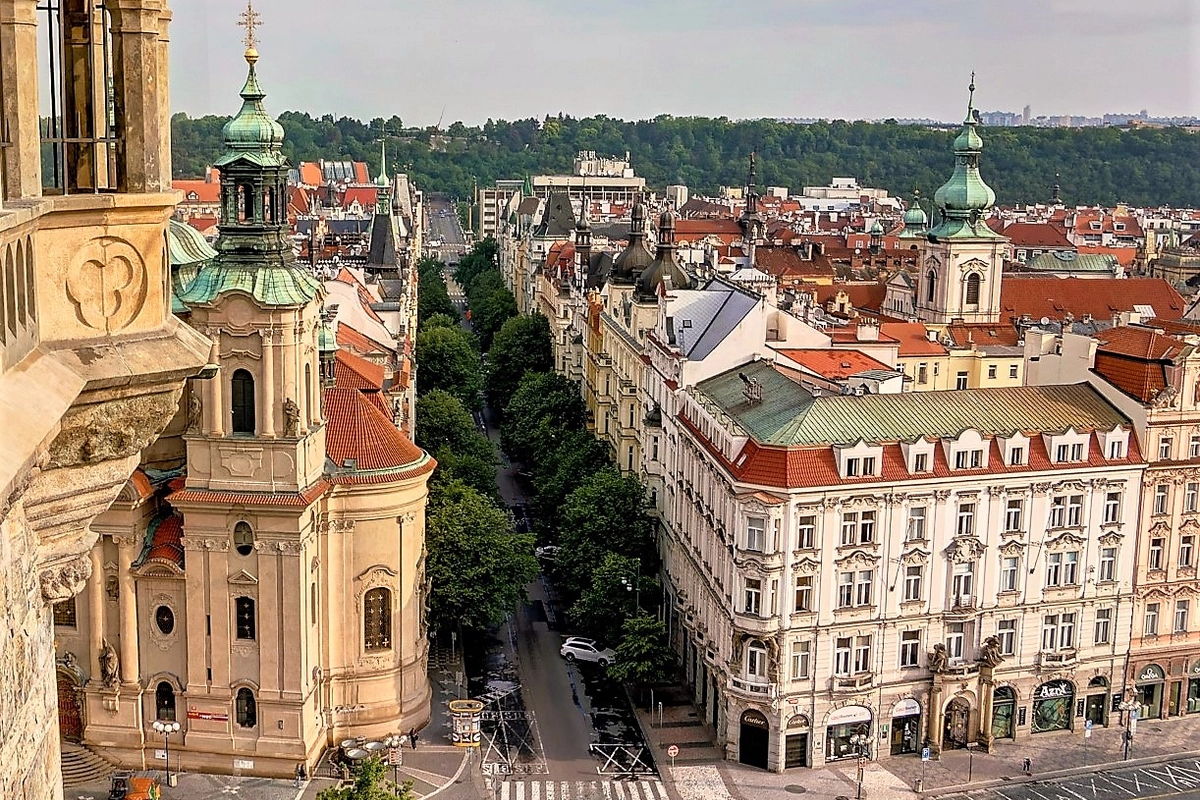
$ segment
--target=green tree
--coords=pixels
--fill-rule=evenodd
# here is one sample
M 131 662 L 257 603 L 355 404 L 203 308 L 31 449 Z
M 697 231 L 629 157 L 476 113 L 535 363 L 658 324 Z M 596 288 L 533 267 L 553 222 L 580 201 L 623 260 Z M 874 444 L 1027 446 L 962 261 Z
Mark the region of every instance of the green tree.
M 479 273 L 498 269 L 498 244 L 494 238 L 487 237 L 475 244 L 470 251 L 461 257 L 455 270 L 455 279 L 465 290 Z
M 536 313 L 529 315 L 513 316 L 505 321 L 494 337 L 489 349 L 485 374 L 485 387 L 490 405 L 497 409 L 503 409 L 511 399 L 521 379 L 526 372 L 549 372 L 554 368 L 549 322 L 543 315 Z
M 568 612 L 574 629 L 578 630 L 608 646 L 613 646 L 619 641 L 624 620 L 636 614 L 634 590 L 637 577 L 637 564 L 635 559 L 608 552 L 603 554 L 600 560 L 589 565 L 590 580 Z
M 618 681 L 638 685 L 662 682 L 670 679 L 675 665 L 674 656 L 668 643 L 666 627 L 657 617 L 642 614 L 624 620 L 619 645 L 615 648 L 616 658 L 614 665 L 609 670 L 609 675 Z
M 456 322 L 460 316 L 458 310 L 450 298 L 445 284 L 444 273 L 445 265 L 439 260 L 429 257 L 423 257 L 417 262 L 418 282 L 418 322 L 421 327 L 426 326 L 429 320 L 435 317 L 444 316 Z
M 352 785 L 344 788 L 332 787 L 321 790 L 317 796 L 318 800 L 415 800 L 412 781 L 406 781 L 398 788 L 386 780 L 386 767 L 378 756 L 374 756 L 360 762 L 357 775 Z
M 486 351 L 492 346 L 494 336 L 507 320 L 517 315 L 517 308 L 514 296 L 505 288 L 499 287 L 478 298 L 474 303 L 470 303 L 472 329 L 478 337 L 482 348 Z M 489 275 L 498 273 L 484 273 Z
M 495 455 L 481 456 L 469 453 L 458 453 L 446 447 L 442 447 L 432 453 L 438 465 L 431 479 L 430 486 L 431 494 L 446 485 L 458 481 L 466 485 L 492 500 L 499 501 L 500 497 L 496 469 Z
M 568 494 L 572 491 L 586 478 L 611 464 L 606 446 L 587 430 L 563 430 L 552 451 L 532 465 L 533 484 L 535 491 L 533 507 L 534 513 L 543 528 L 550 529 L 556 521 L 559 509 Z
M 441 388 L 460 400 L 467 409 L 476 410 L 482 408 L 481 394 L 483 383 L 479 355 L 465 331 L 457 328 L 437 327 L 430 330 L 419 331 L 417 338 L 416 357 L 418 368 L 417 392 L 424 393 L 436 388 Z
M 526 597 L 526 587 L 538 575 L 538 565 L 533 557 L 533 535 L 513 533 L 511 517 L 482 494 L 458 481 L 440 489 L 429 503 L 427 527 L 427 572 L 432 588 L 429 606 L 429 623 L 436 629 L 450 629 L 459 624 L 466 629 L 481 631 L 497 624 Z
M 561 548 L 558 563 L 567 590 L 581 591 L 588 583 L 588 577 L 608 551 L 627 557 L 640 559 L 642 576 L 656 574 L 658 559 L 653 537 L 654 523 L 647 513 L 648 503 L 644 488 L 635 476 L 623 476 L 614 467 L 607 467 L 584 479 L 565 499 L 559 513 L 555 543 Z
M 584 425 L 585 409 L 576 384 L 564 376 L 547 372 L 539 373 L 527 372 L 522 378 L 515 393 L 505 409 L 501 429 L 501 442 L 504 449 L 512 458 L 526 465 L 534 465 L 555 449 L 557 439 L 565 436 L 565 432 L 582 429 Z
M 424 330 L 429 330 L 434 328 L 443 327 L 458 329 L 459 325 L 457 319 L 444 313 L 434 313 L 423 320 L 420 327 Z
M 496 474 L 497 459 L 494 444 L 476 428 L 475 421 L 459 399 L 442 389 L 435 389 L 417 397 L 416 405 L 416 442 L 433 455 L 439 464 L 432 480 L 440 484 L 460 480 L 490 498 L 499 498 Z

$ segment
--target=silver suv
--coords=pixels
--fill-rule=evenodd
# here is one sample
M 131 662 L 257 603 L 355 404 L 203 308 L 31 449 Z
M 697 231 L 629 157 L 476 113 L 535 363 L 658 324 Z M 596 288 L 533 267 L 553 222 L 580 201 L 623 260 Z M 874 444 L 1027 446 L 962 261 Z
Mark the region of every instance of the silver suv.
M 615 661 L 615 652 L 610 649 L 603 648 L 594 640 L 581 637 L 568 637 L 560 649 L 560 653 L 568 662 L 581 661 L 593 662 L 603 667 L 607 666 Z

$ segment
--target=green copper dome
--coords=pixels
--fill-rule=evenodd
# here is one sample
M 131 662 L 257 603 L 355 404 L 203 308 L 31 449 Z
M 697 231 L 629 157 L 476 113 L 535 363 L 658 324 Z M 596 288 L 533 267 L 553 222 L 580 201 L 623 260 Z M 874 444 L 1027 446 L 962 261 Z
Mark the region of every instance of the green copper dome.
M 962 132 L 954 139 L 955 168 L 951 176 L 935 193 L 934 200 L 942 220 L 929 234 L 931 238 L 965 237 L 984 238 L 995 238 L 999 236 L 984 223 L 984 218 L 995 202 L 995 193 L 982 178 L 979 171 L 979 160 L 983 147 L 983 142 L 976 129 L 978 123 L 973 106 L 974 80 L 972 76 L 968 106 Z
M 244 153 L 251 153 L 259 157 L 269 154 L 278 154 L 284 138 L 284 128 L 267 113 L 262 103 L 266 95 L 258 84 L 255 67 L 259 54 L 252 48 L 248 48 L 244 54 L 249 67 L 247 79 L 240 93 L 243 103 L 241 110 L 223 127 L 223 136 L 226 154 L 217 162 L 217 166 Z
M 929 221 L 928 216 L 920 204 L 919 192 L 914 192 L 913 199 L 903 215 L 903 230 L 899 233 L 900 238 L 916 238 L 924 235 Z

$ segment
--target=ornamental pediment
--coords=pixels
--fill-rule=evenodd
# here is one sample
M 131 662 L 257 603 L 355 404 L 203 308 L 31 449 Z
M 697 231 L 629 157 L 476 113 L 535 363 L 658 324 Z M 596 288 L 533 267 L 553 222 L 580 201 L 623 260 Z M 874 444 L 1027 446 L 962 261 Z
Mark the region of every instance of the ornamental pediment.
M 1087 542 L 1085 538 L 1071 531 L 1064 531 L 1053 539 L 1046 542 L 1045 547 L 1048 549 L 1055 550 L 1080 547 Z
M 1076 491 L 1080 492 L 1085 490 L 1086 486 L 1082 481 L 1074 480 L 1067 480 L 1054 484 L 1054 489 L 1061 492 L 1072 491 Z
M 976 560 L 986 551 L 986 546 L 979 540 L 973 537 L 956 537 L 944 551 L 947 558 L 952 562 L 961 563 Z
M 929 558 L 932 553 L 928 550 L 918 546 L 910 549 L 903 553 L 901 557 L 902 563 L 906 565 L 917 565 L 925 563 Z
M 1189 531 L 1200 527 L 1200 523 L 1193 517 L 1189 517 L 1188 519 L 1184 520 L 1180 526 L 1180 531 Z
M 810 557 L 805 557 L 794 563 L 793 570 L 803 574 L 813 574 L 819 571 L 820 563 L 816 560 Z
M 228 577 L 228 583 L 235 585 L 253 586 L 258 584 L 258 579 L 253 575 L 243 569 Z
M 1166 534 L 1170 532 L 1171 527 L 1168 521 L 1161 519 L 1157 521 L 1150 527 L 1148 532 L 1153 533 L 1159 533 Z
M 1014 539 L 1002 544 L 999 548 L 1000 553 L 1004 556 L 1014 557 L 1022 555 L 1026 549 L 1026 545 L 1023 541 Z
M 857 550 L 852 553 L 834 561 L 839 568 L 864 567 L 874 566 L 878 562 L 878 557 L 862 550 Z
M 1098 538 L 1099 543 L 1104 546 L 1119 546 L 1124 537 L 1123 534 L 1116 531 L 1110 531 L 1105 533 Z

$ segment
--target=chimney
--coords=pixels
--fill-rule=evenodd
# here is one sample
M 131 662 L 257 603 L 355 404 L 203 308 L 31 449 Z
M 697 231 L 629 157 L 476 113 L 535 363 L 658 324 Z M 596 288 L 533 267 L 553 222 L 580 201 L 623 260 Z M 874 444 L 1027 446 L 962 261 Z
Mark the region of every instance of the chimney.
M 864 320 L 859 323 L 856 332 L 856 339 L 859 341 L 878 341 L 880 330 L 878 322 L 874 320 L 868 321 Z

